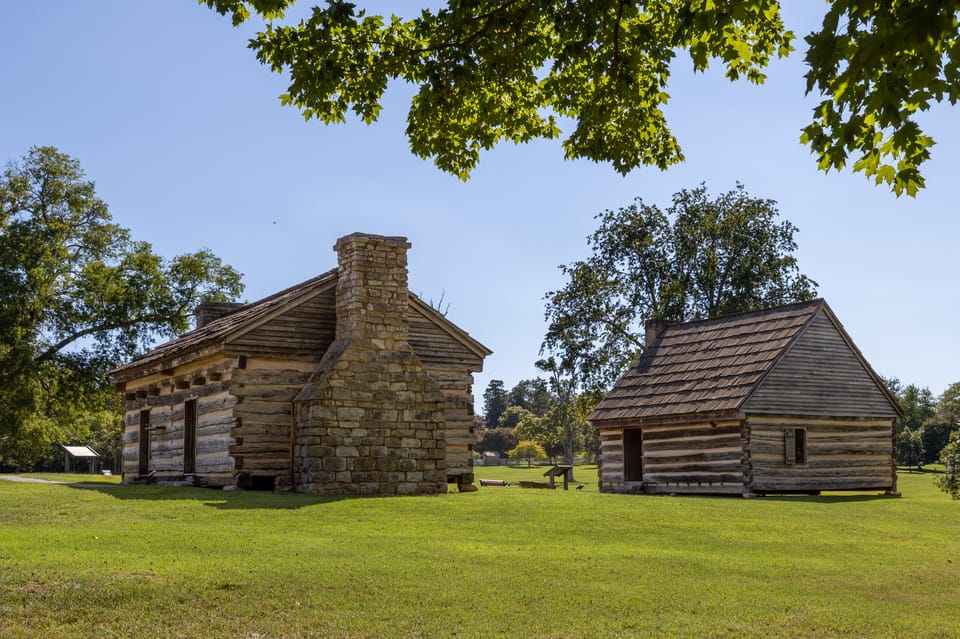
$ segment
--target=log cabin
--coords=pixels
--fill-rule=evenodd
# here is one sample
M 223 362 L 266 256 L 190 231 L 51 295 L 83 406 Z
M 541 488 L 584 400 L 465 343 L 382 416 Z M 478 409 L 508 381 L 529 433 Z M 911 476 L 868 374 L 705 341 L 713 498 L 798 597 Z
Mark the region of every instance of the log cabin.
M 149 480 L 164 483 L 347 495 L 432 494 L 446 491 L 449 482 L 463 489 L 472 486 L 473 375 L 492 352 L 407 289 L 407 238 L 354 233 L 336 241 L 337 268 L 251 304 L 201 304 L 196 313 L 196 328 L 111 372 L 124 401 L 123 476 L 126 483 Z
M 771 493 L 818 493 L 822 491 L 881 491 L 896 495 L 894 448 L 895 422 L 902 414 L 899 404 L 869 365 L 825 301 L 817 300 L 721 318 L 687 323 L 647 322 L 645 351 L 587 417 L 600 436 L 599 484 L 602 492 L 760 495 Z

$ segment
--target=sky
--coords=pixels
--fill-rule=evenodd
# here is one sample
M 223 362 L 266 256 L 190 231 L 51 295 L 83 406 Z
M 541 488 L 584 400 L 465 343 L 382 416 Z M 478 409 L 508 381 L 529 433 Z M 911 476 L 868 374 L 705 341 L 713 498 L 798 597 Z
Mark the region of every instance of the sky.
M 538 374 L 535 365 L 545 330 L 543 295 L 565 284 L 559 265 L 586 258 L 597 212 L 629 205 L 636 197 L 665 208 L 675 192 L 704 183 L 715 196 L 742 182 L 752 196 L 776 200 L 782 218 L 795 224 L 799 269 L 811 278 L 877 373 L 939 392 L 960 379 L 960 302 L 956 253 L 960 237 L 956 190 L 960 145 L 957 111 L 938 106 L 920 121 L 938 143 L 923 170 L 928 187 L 915 198 L 901 197 L 851 171 L 822 173 L 799 138 L 817 98 L 804 95 L 803 36 L 820 25 L 822 2 L 785 2 L 784 20 L 798 36 L 797 52 L 771 66 L 764 86 L 726 80 L 718 68 L 694 75 L 684 54 L 675 61 L 667 117 L 687 159 L 666 171 L 642 169 L 621 177 L 610 165 L 564 160 L 559 140 L 501 146 L 484 153 L 470 180 L 464 183 L 411 154 L 403 131 L 411 90 L 403 85 L 390 87 L 379 122 L 325 126 L 278 102 L 286 79 L 259 64 L 246 46 L 252 27 L 232 28 L 229 20 L 192 1 L 100 0 L 35 0 L 7 4 L 0 22 L 0 166 L 19 159 L 34 145 L 51 145 L 79 160 L 116 221 L 167 257 L 207 247 L 244 274 L 244 300 L 253 301 L 335 267 L 334 242 L 354 231 L 409 237 L 410 289 L 425 299 L 449 303 L 448 317 L 494 352 L 474 381 L 478 405 L 490 379 L 502 379 L 507 387 Z M 362 5 L 389 11 L 407 3 L 369 2 Z

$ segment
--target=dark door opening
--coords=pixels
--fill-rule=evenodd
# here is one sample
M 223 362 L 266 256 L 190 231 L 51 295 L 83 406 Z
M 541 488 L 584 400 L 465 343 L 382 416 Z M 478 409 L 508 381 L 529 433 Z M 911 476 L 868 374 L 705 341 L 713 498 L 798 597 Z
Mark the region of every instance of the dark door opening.
M 185 401 L 184 410 L 183 460 L 183 474 L 192 474 L 196 472 L 196 454 L 197 432 L 197 399 Z
M 142 476 L 147 475 L 149 471 L 150 451 L 150 411 L 148 409 L 140 411 L 139 430 L 139 444 L 138 467 L 138 474 Z
M 642 430 L 638 428 L 632 429 L 624 429 L 623 434 L 624 458 L 624 481 L 643 481 L 642 433 Z

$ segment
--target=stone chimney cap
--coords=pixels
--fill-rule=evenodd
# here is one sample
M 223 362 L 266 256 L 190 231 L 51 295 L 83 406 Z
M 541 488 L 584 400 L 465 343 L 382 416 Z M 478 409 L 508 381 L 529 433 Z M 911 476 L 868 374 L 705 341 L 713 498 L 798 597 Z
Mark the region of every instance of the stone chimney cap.
M 386 236 L 374 234 L 356 232 L 339 238 L 333 248 L 338 251 L 341 245 L 354 242 L 365 241 L 392 245 L 409 249 L 412 245 L 405 236 Z

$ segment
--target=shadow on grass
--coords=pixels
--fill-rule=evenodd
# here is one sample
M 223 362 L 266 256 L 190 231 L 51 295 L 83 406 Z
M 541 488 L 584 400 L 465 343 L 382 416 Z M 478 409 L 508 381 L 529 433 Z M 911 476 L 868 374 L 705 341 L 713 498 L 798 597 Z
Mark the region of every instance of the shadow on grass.
M 322 496 L 278 493 L 263 491 L 225 491 L 217 489 L 194 487 L 178 487 L 147 485 L 106 485 L 77 483 L 65 485 L 71 488 L 96 492 L 121 500 L 166 501 L 198 501 L 209 507 L 226 510 L 233 509 L 265 509 L 294 510 L 314 505 L 331 503 L 350 498 L 346 496 Z
M 776 501 L 803 502 L 827 504 L 839 504 L 883 500 L 896 499 L 895 496 L 880 494 L 820 495 L 774 494 L 756 497 L 765 501 Z

